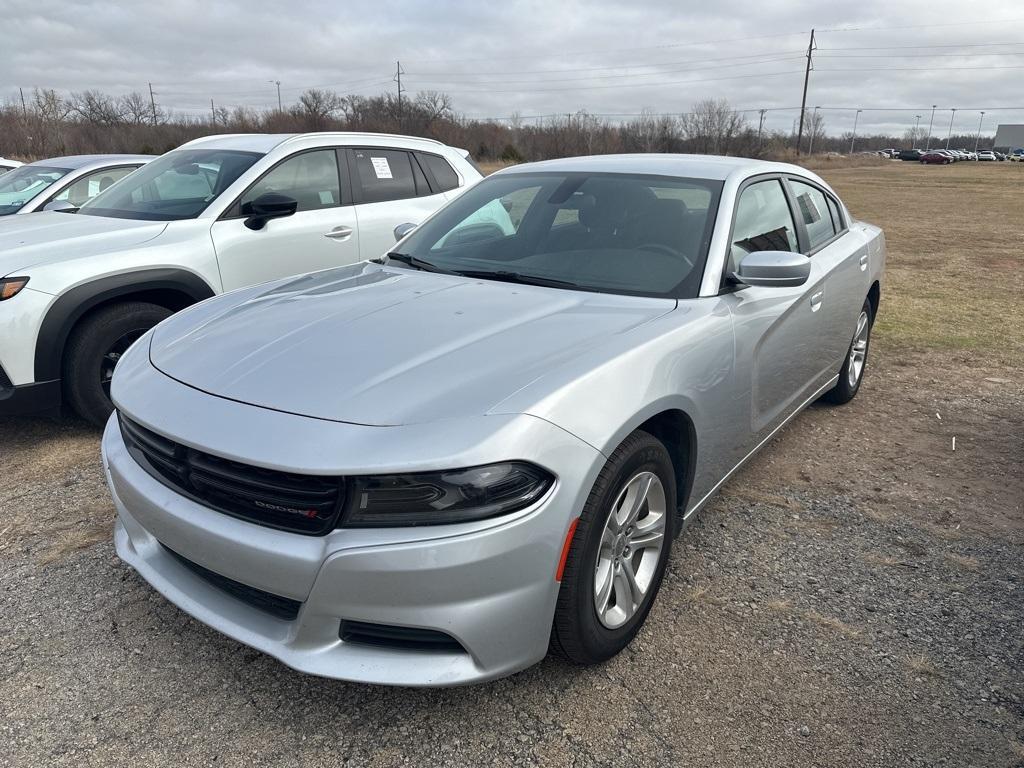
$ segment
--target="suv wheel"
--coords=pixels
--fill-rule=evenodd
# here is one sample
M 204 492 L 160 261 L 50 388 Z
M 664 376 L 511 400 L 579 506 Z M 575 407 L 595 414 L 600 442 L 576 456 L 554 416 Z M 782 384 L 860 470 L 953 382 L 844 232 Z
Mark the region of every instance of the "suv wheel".
M 64 396 L 71 408 L 81 417 L 97 426 L 103 426 L 113 409 L 110 393 L 110 381 L 117 362 L 130 345 L 148 330 L 171 315 L 171 311 L 158 305 L 144 302 L 125 302 L 104 307 L 88 315 L 77 324 L 69 337 L 65 351 L 63 367 Z
M 643 624 L 661 584 L 670 553 L 676 501 L 675 476 L 671 459 L 663 443 L 644 431 L 635 431 L 617 448 L 599 474 L 578 521 L 563 572 L 551 636 L 551 650 L 578 664 L 596 664 L 615 655 L 631 642 Z

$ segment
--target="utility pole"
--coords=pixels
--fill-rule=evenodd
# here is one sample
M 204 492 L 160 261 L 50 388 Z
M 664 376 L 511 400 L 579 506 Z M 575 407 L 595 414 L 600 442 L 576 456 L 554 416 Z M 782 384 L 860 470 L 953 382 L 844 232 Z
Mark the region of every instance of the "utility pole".
M 931 117 L 930 119 L 927 138 L 926 141 L 926 152 L 930 147 L 930 141 L 935 111 L 937 105 L 932 105 Z
M 813 155 L 813 146 L 817 125 L 817 114 L 820 107 L 815 105 L 810 128 L 808 156 Z
M 945 148 L 948 149 L 951 137 L 951 133 L 955 116 L 956 108 L 952 108 L 950 121 L 946 139 Z
M 859 114 L 864 110 L 858 109 L 855 114 L 855 120 L 852 133 L 849 153 L 852 155 L 854 150 L 854 144 L 856 136 L 857 127 L 859 116 Z
M 813 28 L 810 34 L 810 38 L 806 58 L 806 63 L 805 76 L 801 106 L 798 134 L 797 151 L 798 157 L 801 152 L 807 94 L 809 79 L 809 73 L 812 68 L 812 54 L 815 47 L 815 32 Z
M 977 153 L 980 140 L 980 134 L 985 111 L 981 111 L 980 114 L 978 130 L 976 137 L 975 150 L 974 148 L 975 156 Z
M 762 147 L 762 133 L 765 120 L 766 113 L 767 109 L 759 109 L 759 124 L 757 137 L 758 149 L 760 151 Z
M 23 116 L 27 117 L 27 108 L 23 90 L 20 86 L 19 88 L 19 93 L 21 101 Z
M 152 124 L 156 126 L 157 120 L 157 113 L 156 109 L 154 93 L 151 81 L 149 84 L 148 82 L 151 105 L 151 114 Z
M 217 122 L 216 113 L 214 104 L 214 100 L 211 98 L 210 102 L 211 110 L 211 118 L 212 124 L 215 128 Z
M 283 111 L 282 107 L 281 92 L 280 88 L 281 86 L 281 80 L 269 80 L 268 82 L 276 85 L 277 92 L 278 112 Z
M 403 124 L 403 117 L 402 98 L 403 88 L 401 82 L 401 77 L 404 72 L 401 66 L 400 61 L 396 61 L 396 73 L 393 79 L 397 84 L 397 96 L 398 118 L 399 128 L 401 131 Z
M 916 122 L 915 127 L 913 132 L 912 143 L 912 149 L 915 148 L 919 137 L 919 127 L 920 123 L 921 115 L 916 115 Z

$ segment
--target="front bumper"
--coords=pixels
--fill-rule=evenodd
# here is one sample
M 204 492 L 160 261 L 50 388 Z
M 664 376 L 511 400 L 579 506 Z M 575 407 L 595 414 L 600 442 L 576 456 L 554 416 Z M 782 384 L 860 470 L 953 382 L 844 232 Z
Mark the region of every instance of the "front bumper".
M 299 671 L 352 681 L 413 686 L 443 686 L 485 681 L 523 669 L 545 656 L 558 587 L 554 577 L 566 529 L 582 504 L 582 488 L 588 489 L 603 460 L 595 450 L 548 423 L 527 416 L 529 439 L 544 445 L 555 462 L 566 461 L 565 474 L 550 466 L 560 479 L 537 505 L 509 517 L 472 524 L 418 528 L 336 530 L 326 536 L 304 536 L 263 527 L 210 510 L 172 491 L 145 472 L 126 451 L 115 417 L 107 425 L 102 444 L 105 471 L 118 514 L 114 537 L 118 554 L 165 597 L 196 618 L 223 633 L 272 656 Z M 341 641 L 338 631 L 342 620 L 442 631 L 459 642 L 465 652 L 388 648 Z M 301 603 L 295 620 L 280 619 L 222 590 L 182 563 L 168 550 L 226 578 Z

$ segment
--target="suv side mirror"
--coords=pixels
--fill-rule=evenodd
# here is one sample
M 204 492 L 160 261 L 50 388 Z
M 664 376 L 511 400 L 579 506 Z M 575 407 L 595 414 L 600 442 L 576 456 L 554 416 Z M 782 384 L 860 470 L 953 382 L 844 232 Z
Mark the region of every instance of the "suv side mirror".
M 743 258 L 732 278 L 737 282 L 752 286 L 777 287 L 793 287 L 803 285 L 810 277 L 810 259 L 803 254 L 783 251 L 758 251 L 749 254 Z
M 80 208 L 67 200 L 52 200 L 45 205 L 42 209 L 44 211 L 58 211 L 62 212 L 75 213 Z
M 261 230 L 269 220 L 293 215 L 297 209 L 298 203 L 295 199 L 276 193 L 268 192 L 247 203 L 242 206 L 242 213 L 247 216 L 244 222 L 245 226 L 252 230 Z
M 397 225 L 394 229 L 393 232 L 396 242 L 401 240 L 415 229 L 417 225 L 409 222 Z

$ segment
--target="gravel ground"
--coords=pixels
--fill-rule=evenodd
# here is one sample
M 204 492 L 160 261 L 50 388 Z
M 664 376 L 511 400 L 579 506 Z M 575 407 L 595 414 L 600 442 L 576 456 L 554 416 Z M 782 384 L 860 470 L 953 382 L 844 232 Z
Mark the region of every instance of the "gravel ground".
M 929 395 L 926 357 L 891 366 L 882 350 L 857 401 L 842 409 L 812 407 L 732 482 L 677 543 L 667 580 L 645 630 L 625 654 L 598 668 L 578 669 L 552 659 L 509 679 L 478 687 L 433 691 L 364 687 L 303 676 L 206 628 L 165 601 L 116 558 L 109 540 L 111 516 L 96 452 L 97 433 L 75 424 L 26 419 L 0 425 L 2 504 L 7 525 L 0 538 L 0 591 L 5 628 L 0 648 L 0 764 L 14 766 L 149 765 L 552 765 L 989 766 L 1024 765 L 1023 511 L 1024 390 L 990 370 L 962 367 L 958 389 Z M 959 435 L 957 453 L 951 452 L 949 431 Z

